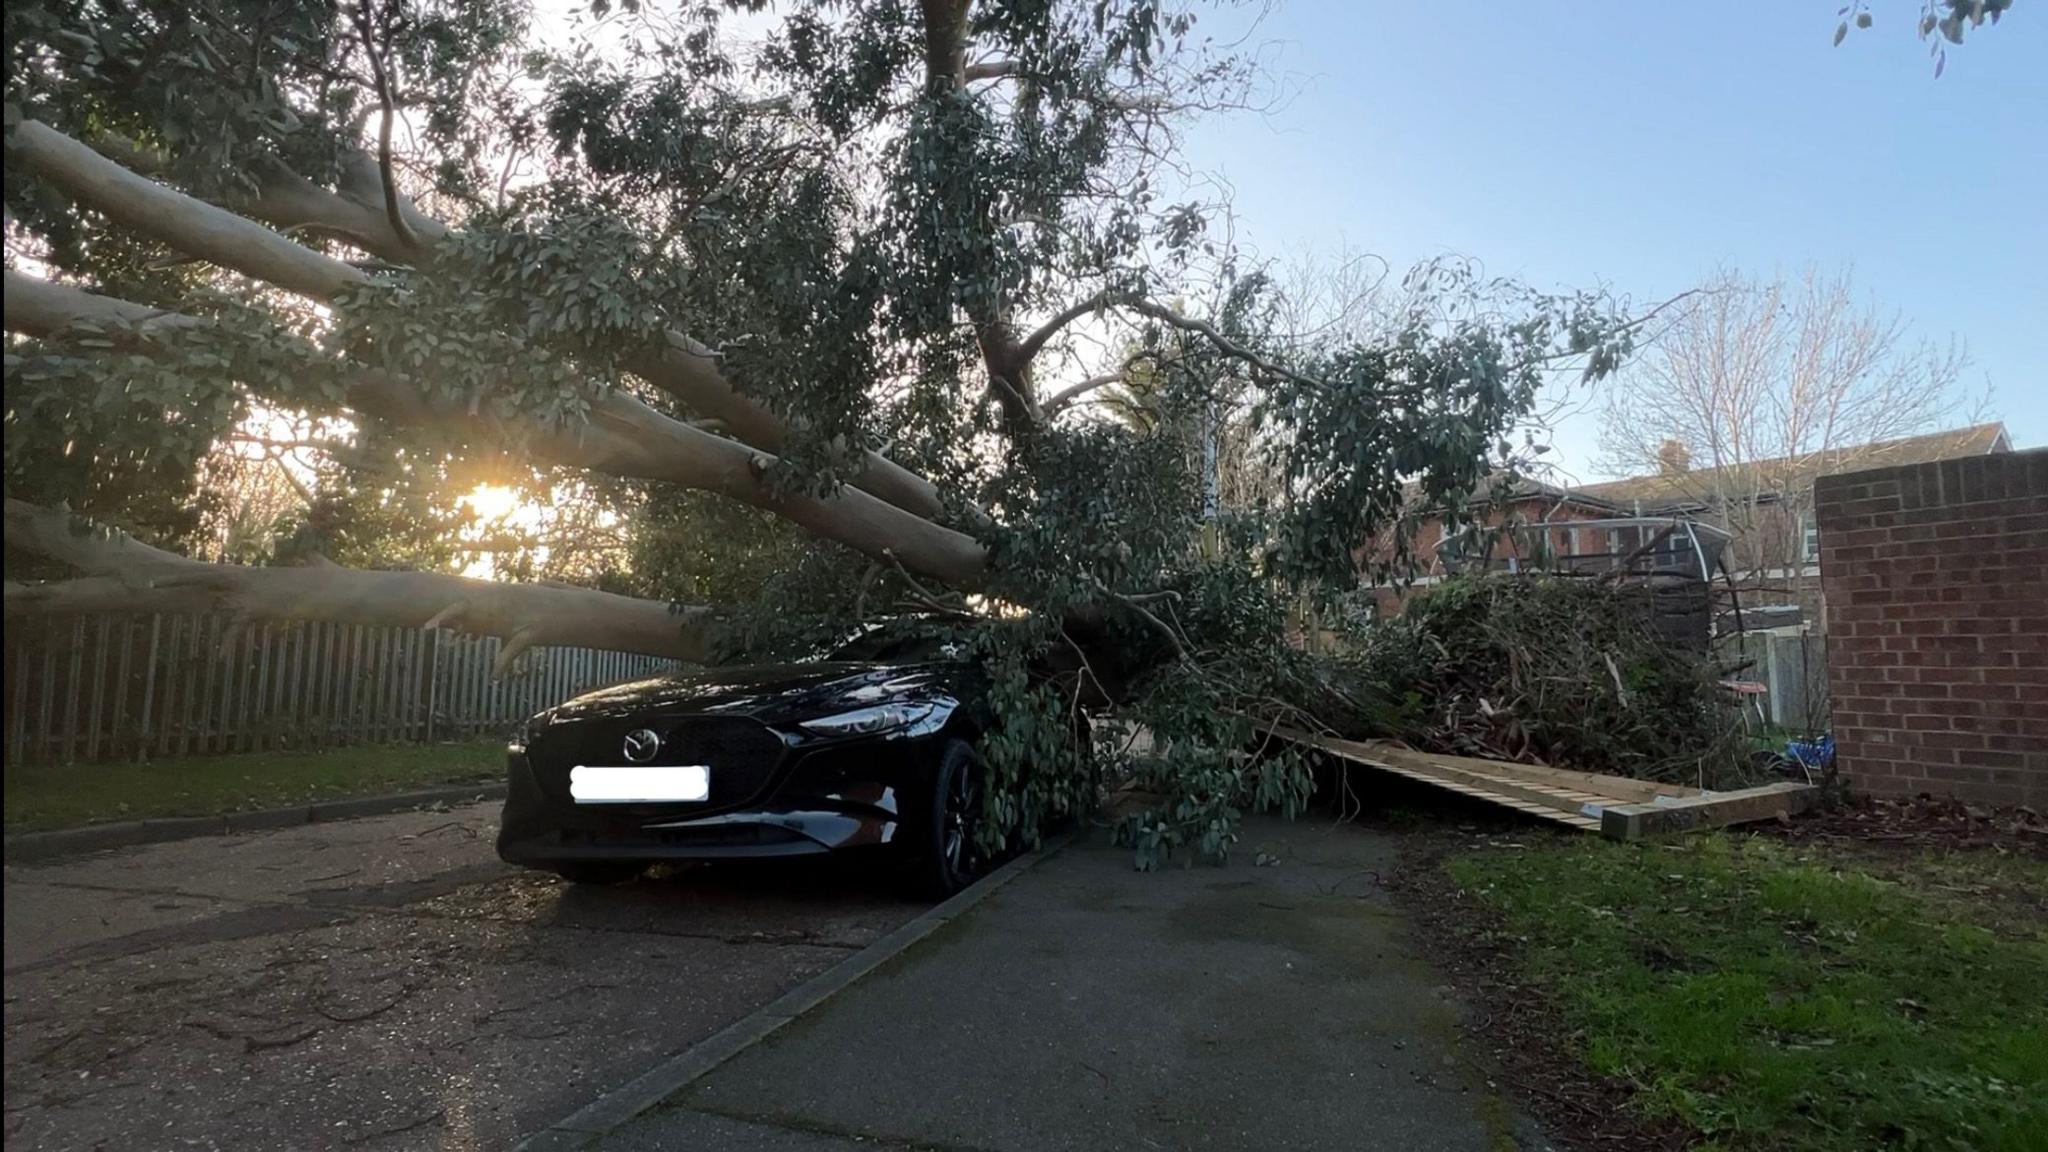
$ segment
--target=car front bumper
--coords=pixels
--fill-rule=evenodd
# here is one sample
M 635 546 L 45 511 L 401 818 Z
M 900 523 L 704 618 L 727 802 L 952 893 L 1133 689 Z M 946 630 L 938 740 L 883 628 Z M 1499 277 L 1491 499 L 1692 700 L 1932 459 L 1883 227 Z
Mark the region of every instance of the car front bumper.
M 890 757 L 878 758 L 865 748 L 822 749 L 800 756 L 765 797 L 739 809 L 702 814 L 689 805 L 633 805 L 631 809 L 567 803 L 542 786 L 527 755 L 508 751 L 508 786 L 497 842 L 498 855 L 509 863 L 544 868 L 558 863 L 611 860 L 676 860 L 797 856 L 895 845 L 900 835 L 908 786 L 928 773 L 929 750 L 919 741 L 892 742 Z

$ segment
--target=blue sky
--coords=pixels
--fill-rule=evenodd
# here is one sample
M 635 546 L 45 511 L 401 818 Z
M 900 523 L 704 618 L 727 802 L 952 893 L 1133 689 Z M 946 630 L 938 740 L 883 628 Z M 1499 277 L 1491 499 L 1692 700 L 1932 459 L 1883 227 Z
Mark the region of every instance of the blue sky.
M 1277 112 L 1204 121 L 1188 133 L 1189 161 L 1232 185 L 1241 238 L 1272 257 L 1343 245 L 1383 256 L 1397 268 L 1446 252 L 1480 259 L 1488 271 L 1548 288 L 1604 285 L 1641 303 L 1667 298 L 1724 265 L 1755 273 L 1853 263 L 1859 289 L 1930 337 L 1961 336 L 1973 354 L 1969 383 L 1994 386 L 1993 409 L 2023 448 L 2048 444 L 2048 5 L 2034 0 L 1952 49 L 1940 80 L 1913 30 L 1918 0 L 1874 0 L 1875 27 L 1831 48 L 1837 3 L 1778 0 L 1508 2 L 1288 0 L 1253 33 L 1273 68 L 1299 89 Z M 1562 463 L 1582 477 L 1593 475 L 1597 422 L 1588 414 L 1568 419 L 1555 437 Z

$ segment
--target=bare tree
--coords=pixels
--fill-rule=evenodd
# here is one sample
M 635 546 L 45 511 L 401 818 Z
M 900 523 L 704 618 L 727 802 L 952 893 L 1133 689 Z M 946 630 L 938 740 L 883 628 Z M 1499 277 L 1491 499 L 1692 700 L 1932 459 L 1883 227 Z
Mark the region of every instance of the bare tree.
M 1651 347 L 1608 386 L 1602 414 L 1603 466 L 1613 474 L 1658 474 L 1663 501 L 1698 504 L 1736 535 L 1729 559 L 1731 570 L 1754 572 L 1795 561 L 1816 475 L 1852 469 L 1882 444 L 1950 425 L 1973 407 L 1960 380 L 1969 358 L 1959 341 L 1914 340 L 1904 319 L 1857 298 L 1849 271 L 1826 275 L 1809 266 L 1793 280 L 1752 278 L 1733 271 L 1718 274 L 1682 305 Z

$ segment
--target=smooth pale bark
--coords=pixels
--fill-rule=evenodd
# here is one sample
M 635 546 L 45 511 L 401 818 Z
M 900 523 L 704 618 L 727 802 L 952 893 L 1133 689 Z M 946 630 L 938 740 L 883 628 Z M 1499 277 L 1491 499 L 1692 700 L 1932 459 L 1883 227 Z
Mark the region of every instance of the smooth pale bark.
M 357 268 L 307 248 L 253 220 L 172 189 L 120 165 L 87 145 L 33 119 L 16 126 L 10 154 L 68 195 L 128 229 L 161 240 L 180 251 L 324 303 L 372 278 Z M 633 358 L 632 370 L 700 412 L 723 421 L 741 441 L 773 454 L 785 443 L 786 429 L 778 418 L 736 391 L 717 370 L 716 356 L 680 332 L 669 331 L 662 347 Z M 280 226 L 326 232 L 393 259 L 410 260 L 415 253 L 393 231 L 381 201 L 373 207 L 360 193 L 329 192 L 295 176 L 281 177 L 248 207 Z M 941 518 L 945 509 L 936 488 L 927 480 L 872 452 L 854 485 L 923 518 Z M 407 208 L 407 219 L 418 236 L 429 239 L 445 233 L 444 227 Z
M 715 656 L 719 625 L 708 608 L 674 608 L 667 603 L 557 585 L 506 583 L 431 573 L 358 570 L 322 563 L 300 568 L 257 568 L 197 561 L 143 544 L 124 534 L 94 526 L 77 517 L 9 499 L 4 503 L 7 545 L 76 567 L 84 577 L 45 583 L 5 583 L 5 615 L 10 621 L 33 614 L 99 611 L 168 612 L 221 612 L 237 619 L 299 619 L 383 626 L 422 627 L 430 624 L 506 638 L 511 656 L 531 646 L 584 646 L 703 662 Z
M 169 188 L 125 168 L 78 141 L 39 122 L 27 119 L 15 127 L 9 141 L 9 163 L 23 163 L 58 189 L 126 229 L 164 241 L 181 252 L 321 302 L 330 302 L 347 289 L 371 282 L 367 274 L 339 260 L 319 254 L 262 225 Z
M 512 437 L 544 461 L 637 479 L 666 481 L 730 496 L 783 517 L 816 534 L 962 589 L 979 588 L 987 576 L 987 550 L 973 537 L 921 518 L 858 489 L 842 488 L 824 497 L 779 494 L 763 477 L 774 458 L 665 415 L 620 391 L 594 393 L 589 423 L 562 429 L 528 426 L 483 430 Z M 100 326 L 193 324 L 204 322 L 7 271 L 4 311 L 8 330 L 34 336 L 49 335 L 76 322 Z M 409 381 L 361 368 L 347 375 L 346 403 L 354 410 L 407 425 L 436 422 L 475 425 L 487 419 L 452 403 L 436 404 Z

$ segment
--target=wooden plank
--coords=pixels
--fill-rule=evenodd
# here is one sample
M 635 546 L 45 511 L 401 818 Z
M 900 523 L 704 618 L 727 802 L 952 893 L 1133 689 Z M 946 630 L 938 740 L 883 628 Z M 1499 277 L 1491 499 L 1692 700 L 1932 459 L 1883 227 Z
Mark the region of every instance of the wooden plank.
M 34 740 L 40 746 L 39 757 L 47 762 L 53 755 L 56 672 L 55 657 L 58 647 L 58 621 L 53 617 L 47 620 L 41 664 L 41 681 L 40 704 Z
M 293 628 L 291 634 L 293 656 L 286 688 L 286 714 L 293 747 L 302 749 L 306 744 L 306 734 L 311 726 L 310 710 L 307 706 L 304 679 L 313 626 L 310 622 L 302 622 Z
M 326 743 L 330 746 L 338 746 L 344 743 L 344 699 L 345 685 L 348 679 L 342 662 L 346 652 L 348 632 L 346 626 L 336 622 L 328 626 L 326 665 L 323 674 L 326 679 Z
M 365 644 L 364 625 L 350 624 L 349 629 L 350 636 L 342 667 L 342 681 L 346 698 L 344 717 L 344 742 L 352 744 L 358 742 L 362 735 L 358 720 L 363 677 L 362 669 Z
M 333 676 L 330 666 L 335 642 L 336 626 L 330 622 L 319 622 L 313 628 L 313 647 L 309 660 L 307 692 L 309 708 L 313 714 L 312 740 L 316 747 L 325 747 L 332 743 L 332 709 L 329 701 Z
M 94 652 L 92 664 L 93 678 L 86 734 L 85 759 L 90 762 L 99 759 L 101 728 L 105 710 L 107 652 L 112 621 L 109 615 L 102 613 L 96 622 Z
M 10 725 L 7 763 L 22 763 L 25 755 L 27 736 L 27 688 L 29 679 L 30 649 L 26 636 L 29 629 L 24 627 L 18 630 L 20 636 L 15 647 L 15 658 L 10 666 L 11 681 L 9 691 L 12 703 L 12 716 Z
M 162 697 L 160 702 L 155 755 L 159 758 L 168 756 L 171 748 L 172 730 L 175 725 L 178 683 L 177 664 L 179 648 L 185 631 L 185 615 L 177 614 L 169 617 L 163 667 Z
M 485 731 L 487 725 L 486 708 L 486 690 L 491 666 L 502 642 L 496 635 L 479 640 L 474 646 L 473 666 L 470 671 L 471 728 L 470 735 L 475 736 Z
M 439 678 L 441 667 L 441 632 L 438 628 L 430 631 L 427 635 L 428 650 L 426 688 L 425 739 L 428 743 L 434 742 L 437 719 L 435 713 L 440 701 Z
M 283 748 L 298 729 L 292 714 L 292 699 L 287 690 L 290 680 L 290 657 L 300 626 L 296 621 L 280 622 L 273 641 L 274 655 L 268 710 L 267 747 Z
M 1659 796 L 1678 797 L 1702 794 L 1702 789 L 1687 785 L 1652 781 L 1536 765 L 1436 753 L 1421 753 L 1379 741 L 1364 741 L 1365 745 L 1375 748 L 1391 748 L 1429 757 L 1434 761 L 1457 767 L 1496 774 L 1603 795 L 1625 798 L 1647 803 Z
M 153 613 L 151 617 L 149 641 L 141 712 L 138 723 L 136 750 L 136 759 L 140 761 L 147 758 L 151 737 L 152 707 L 154 703 L 163 619 L 162 613 Z
M 1629 840 L 1753 821 L 1786 817 L 1811 807 L 1820 798 L 1817 786 L 1796 782 L 1780 782 L 1746 789 L 1681 798 L 1660 803 L 1614 806 L 1603 811 L 1602 833 L 1612 839 Z
M 187 719 L 179 744 L 179 755 L 183 756 L 194 750 L 190 744 L 197 742 L 197 751 L 204 752 L 209 738 L 215 701 L 216 671 L 221 671 L 221 680 L 225 682 L 225 666 L 227 658 L 220 645 L 221 621 L 217 615 L 208 615 L 204 620 L 204 640 L 195 625 L 193 660 L 204 663 L 204 685 L 198 694 L 187 693 Z M 193 719 L 195 695 L 197 700 L 197 721 Z
M 400 672 L 396 685 L 393 706 L 396 725 L 395 735 L 401 742 L 414 740 L 413 719 L 414 691 L 417 674 L 416 629 L 399 629 L 397 636 L 398 663 Z
M 248 732 L 244 742 L 252 751 L 267 748 L 270 733 L 270 717 L 275 705 L 270 686 L 271 679 L 272 651 L 276 646 L 277 628 L 266 622 L 255 636 L 256 652 L 254 679 L 250 695 Z
M 124 738 L 127 732 L 128 706 L 133 684 L 133 660 L 137 620 L 123 613 L 120 619 L 121 644 L 116 672 L 116 681 L 119 687 L 115 696 L 107 753 L 110 759 L 121 759 Z
M 85 625 L 83 617 L 76 617 L 73 622 L 70 646 L 63 725 L 63 762 L 70 763 L 75 759 L 79 708 L 82 691 L 83 664 L 85 641 Z
M 400 681 L 398 708 L 399 736 L 403 741 L 413 742 L 417 735 L 415 727 L 418 690 L 418 632 L 414 629 L 406 629 L 400 633 L 403 674 Z
M 389 715 L 387 739 L 402 741 L 408 738 L 405 705 L 405 683 L 410 666 L 407 654 L 407 643 L 410 633 L 410 629 L 394 628 L 392 632 L 392 675 L 387 704 Z
M 202 746 L 201 751 L 231 752 L 236 726 L 236 710 L 242 698 L 240 690 L 243 669 L 241 656 L 248 634 L 246 626 L 237 633 L 228 631 L 234 626 L 230 624 L 223 629 L 217 657 L 222 668 L 218 711 L 219 719 L 212 737 L 211 747 Z
M 1276 728 L 1274 734 L 1365 765 L 1585 831 L 1596 831 L 1600 828 L 1597 812 L 1610 799 L 1587 793 L 1509 779 L 1434 763 L 1429 754 L 1316 736 L 1293 729 Z
M 1537 817 L 1586 831 L 1598 831 L 1601 826 L 1599 821 L 1581 814 L 1525 801 L 1485 789 L 1427 773 L 1393 765 L 1369 764 L 1370 766 L 1456 793 L 1481 799 Z
M 1401 770 L 1401 774 L 1429 781 L 1455 784 L 1565 813 L 1597 817 L 1597 810 L 1614 799 L 1581 791 L 1552 788 L 1442 764 L 1430 755 L 1384 745 L 1372 745 L 1288 731 L 1282 733 L 1290 738 L 1377 768 Z M 1594 811 L 1585 811 L 1590 803 Z
M 395 630 L 387 627 L 378 629 L 376 648 L 376 673 L 370 709 L 370 720 L 372 739 L 380 744 L 390 742 L 392 731 L 391 701 L 397 677 L 395 665 Z

